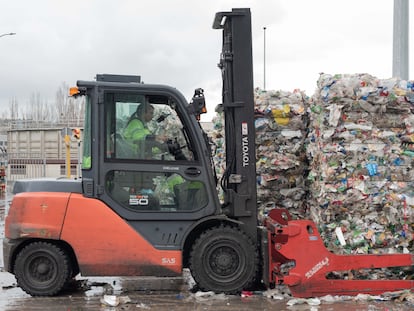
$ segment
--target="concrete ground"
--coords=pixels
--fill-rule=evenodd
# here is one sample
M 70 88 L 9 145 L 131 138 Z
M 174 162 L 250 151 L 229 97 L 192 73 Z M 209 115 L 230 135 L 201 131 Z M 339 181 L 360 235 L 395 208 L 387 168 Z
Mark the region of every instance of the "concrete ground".
M 344 298 L 338 298 L 332 302 L 322 301 L 315 299 L 309 299 L 301 303 L 296 299 L 286 298 L 281 300 L 264 296 L 266 292 L 247 297 L 197 292 L 193 293 L 184 287 L 178 289 L 178 282 L 164 280 L 164 286 L 171 289 L 163 291 L 148 289 L 150 285 L 162 285 L 159 280 L 141 279 L 133 279 L 125 280 L 118 278 L 105 278 L 81 279 L 69 290 L 56 297 L 32 297 L 24 293 L 20 288 L 16 287 L 14 277 L 3 271 L 0 275 L 0 310 L 15 311 L 83 311 L 90 310 L 111 311 L 146 310 L 169 311 L 200 310 L 210 311 L 230 310 L 234 311 L 253 310 L 281 310 L 342 311 L 383 310 L 404 311 L 413 310 L 414 306 L 406 303 L 359 300 L 350 300 L 342 301 Z M 148 290 L 142 290 L 144 283 Z M 289 305 L 297 301 L 298 304 Z M 177 286 L 173 291 L 172 286 Z

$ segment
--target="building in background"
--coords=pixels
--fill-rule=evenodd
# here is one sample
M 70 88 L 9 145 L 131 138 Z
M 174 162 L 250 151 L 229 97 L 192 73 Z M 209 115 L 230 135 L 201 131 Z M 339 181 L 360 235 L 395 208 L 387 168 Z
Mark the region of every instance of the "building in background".
M 65 124 L 50 124 L 37 122 L 19 121 L 10 124 L 7 134 L 7 173 L 6 175 L 9 185 L 19 179 L 45 177 L 56 178 L 68 176 L 67 172 L 67 160 L 70 159 L 70 173 L 71 177 L 78 177 L 81 154 L 81 142 L 71 136 L 68 149 L 65 142 L 65 136 L 68 132 L 64 129 L 81 128 L 79 122 L 73 122 Z

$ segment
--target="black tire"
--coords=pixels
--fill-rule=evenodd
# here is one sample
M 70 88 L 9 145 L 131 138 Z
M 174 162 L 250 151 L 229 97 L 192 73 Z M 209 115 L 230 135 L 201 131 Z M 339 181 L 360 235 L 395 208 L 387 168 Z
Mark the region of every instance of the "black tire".
M 190 255 L 190 269 L 195 280 L 200 290 L 207 291 L 213 291 L 217 293 L 236 294 L 240 292 L 244 289 L 248 289 L 254 282 L 257 274 L 258 264 L 258 257 L 256 248 L 249 237 L 238 229 L 226 226 L 221 226 L 209 230 L 202 234 L 195 242 Z
M 70 266 L 70 259 L 63 249 L 58 246 L 48 242 L 34 242 L 24 247 L 19 253 L 16 258 L 14 269 L 14 273 L 18 284 L 25 292 L 33 296 L 52 296 L 58 294 L 66 285 L 72 275 L 72 270 Z

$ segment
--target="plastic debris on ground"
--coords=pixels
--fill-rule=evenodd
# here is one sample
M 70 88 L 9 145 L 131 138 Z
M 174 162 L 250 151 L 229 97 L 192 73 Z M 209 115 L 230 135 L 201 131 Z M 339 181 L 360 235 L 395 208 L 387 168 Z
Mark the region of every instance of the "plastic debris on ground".
M 291 306 L 299 304 L 307 304 L 311 306 L 317 306 L 321 304 L 321 302 L 319 298 L 306 298 L 308 299 L 302 298 L 292 298 L 294 299 L 290 299 L 287 303 L 288 306 Z
M 126 304 L 131 302 L 131 299 L 127 296 L 106 295 L 105 295 L 101 298 L 101 303 L 108 306 L 115 307 L 119 305 Z
M 278 285 L 274 287 L 276 288 L 270 289 L 268 289 L 262 293 L 262 295 L 270 299 L 277 300 L 284 300 L 293 298 L 288 287 L 283 285 Z
M 355 296 L 337 296 L 327 295 L 319 298 L 322 303 L 331 303 L 345 301 L 394 301 L 399 303 L 406 302 L 414 305 L 414 293 L 409 290 L 400 290 L 402 291 L 386 292 L 380 295 L 375 295 L 359 294 Z
M 192 276 L 190 269 L 186 268 L 184 268 L 183 271 L 183 280 L 187 290 L 191 290 L 195 287 L 196 283 L 193 277 Z
M 150 310 L 151 308 L 152 307 L 148 305 L 143 303 L 140 303 L 136 305 L 136 309 L 137 308 L 145 310 Z
M 218 293 L 218 294 L 212 291 L 202 292 L 203 291 L 198 291 L 195 293 L 191 294 L 189 298 L 194 299 L 198 302 L 211 302 L 215 300 L 227 300 L 229 297 L 230 296 L 223 293 Z

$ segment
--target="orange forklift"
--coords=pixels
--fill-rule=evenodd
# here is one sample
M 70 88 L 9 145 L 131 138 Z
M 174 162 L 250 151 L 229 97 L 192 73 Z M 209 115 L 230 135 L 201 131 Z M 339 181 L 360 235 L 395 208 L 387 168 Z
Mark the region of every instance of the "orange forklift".
M 5 269 L 14 274 L 20 287 L 32 296 L 50 296 L 59 294 L 79 272 L 82 276 L 157 276 L 164 277 L 181 276 L 183 268 L 189 268 L 200 290 L 231 293 L 262 286 L 271 287 L 278 284 L 288 284 L 295 296 L 308 297 L 337 292 L 355 294 L 359 292 L 376 293 L 387 290 L 413 288 L 412 281 L 400 281 L 373 286 L 369 282 L 338 284 L 324 278 L 330 269 L 347 269 L 367 265 L 371 267 L 397 265 L 412 265 L 412 255 L 379 256 L 366 258 L 358 265 L 359 256 L 340 259 L 349 264 L 344 267 L 335 265 L 339 258 L 329 256 L 312 221 L 292 220 L 287 210 L 273 210 L 263 224 L 258 224 L 256 189 L 256 174 L 251 19 L 250 10 L 245 8 L 215 14 L 213 29 L 222 29 L 223 44 L 219 65 L 223 79 L 222 108 L 225 118 L 226 170 L 220 182 L 224 198 L 220 201 L 210 142 L 199 122 L 200 114 L 206 112 L 203 89 L 197 89 L 189 103 L 177 89 L 164 85 L 142 83 L 139 76 L 112 75 L 104 74 L 97 76 L 95 81 L 77 81 L 77 87 L 71 90 L 73 96 L 83 96 L 85 100 L 82 161 L 82 179 L 54 179 L 20 180 L 14 184 L 14 197 L 5 221 L 4 258 Z M 130 139 L 125 130 L 131 121 L 150 108 L 155 117 L 147 124 L 148 131 L 138 139 Z M 169 136 L 161 142 L 157 137 Z M 285 265 L 292 268 L 286 273 Z

